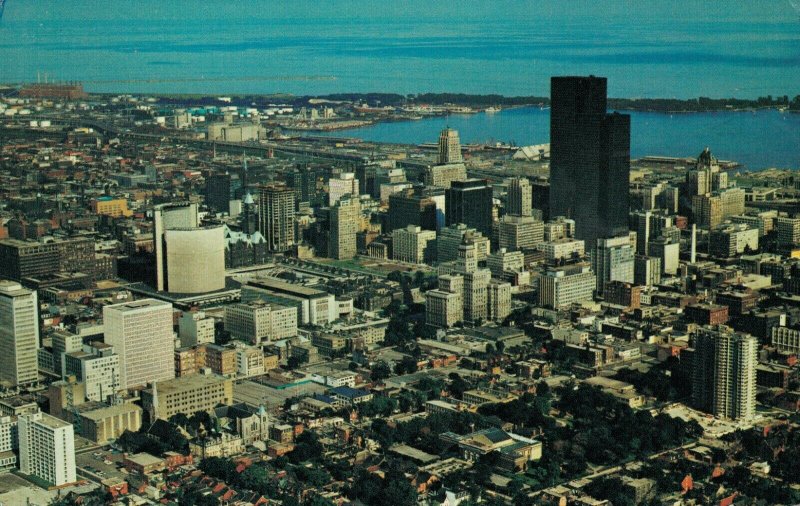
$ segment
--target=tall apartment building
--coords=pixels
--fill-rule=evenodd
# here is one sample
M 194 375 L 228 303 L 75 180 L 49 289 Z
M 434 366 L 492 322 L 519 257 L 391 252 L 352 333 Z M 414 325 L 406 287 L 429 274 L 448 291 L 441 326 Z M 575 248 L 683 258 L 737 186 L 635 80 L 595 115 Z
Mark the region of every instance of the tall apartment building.
M 442 164 L 459 163 L 463 161 L 459 136 L 458 131 L 448 128 L 441 130 L 438 143 L 438 154 L 437 163 L 441 165 Z
M 596 287 L 596 277 L 588 265 L 581 264 L 549 269 L 539 277 L 539 305 L 555 309 L 586 301 L 591 301 Z
M 175 374 L 174 366 L 173 309 L 172 304 L 152 299 L 145 299 L 137 301 L 105 306 L 103 311 L 105 342 L 113 346 L 120 358 L 120 388 L 127 389 L 143 386 L 149 383 L 174 378 Z
M 329 206 L 335 205 L 343 195 L 349 195 L 354 198 L 358 198 L 359 194 L 359 180 L 356 178 L 354 173 L 345 172 L 339 175 L 339 177 L 331 177 L 328 182 L 329 194 Z
M 361 208 L 358 198 L 344 196 L 334 206 L 330 208 L 330 221 L 329 254 L 330 258 L 339 259 L 349 259 L 355 257 L 357 253 L 356 239 L 356 235 L 360 228 Z
M 605 283 L 611 281 L 620 281 L 634 283 L 634 252 L 629 235 L 605 239 L 597 239 L 595 248 L 592 254 L 592 269 L 595 273 L 597 281 L 597 295 L 602 295 Z
M 532 216 L 532 188 L 529 180 L 524 177 L 515 177 L 510 180 L 507 191 L 506 213 L 510 215 L 523 216 Z
M 550 176 L 550 215 L 565 216 L 576 220 L 576 237 L 593 246 L 598 238 L 611 237 L 626 231 L 629 208 L 630 140 L 630 116 L 618 114 L 607 114 L 606 78 L 590 77 L 552 77 L 551 82 L 551 104 L 550 125 L 551 147 Z
M 24 288 L 18 283 L 11 281 L 0 281 L 0 380 L 13 386 L 32 384 L 38 382 L 38 364 L 37 355 L 39 347 L 39 331 L 38 300 L 36 292 Z
M 692 356 L 692 401 L 697 408 L 717 416 L 730 419 L 750 419 L 755 415 L 756 395 L 756 368 L 758 361 L 758 341 L 754 336 L 733 331 L 730 327 L 717 325 L 700 327 L 693 336 L 691 345 L 694 349 Z
M 533 249 L 544 241 L 544 223 L 530 216 L 523 216 L 505 215 L 500 220 L 498 224 L 498 233 L 499 231 L 498 243 L 499 247 L 508 249 L 509 251 Z
M 469 179 L 464 181 L 454 181 L 450 188 L 446 190 L 446 225 L 452 225 L 462 223 L 479 231 L 486 237 L 490 237 L 492 232 L 493 210 L 492 189 L 487 180 L 479 179 Z
M 270 184 L 259 188 L 259 230 L 266 240 L 269 252 L 285 252 L 294 246 L 296 242 L 295 235 L 295 205 L 296 194 L 295 190 L 282 184 Z
M 52 416 L 39 412 L 40 413 L 20 415 L 18 421 L 20 468 L 22 473 L 36 477 L 55 486 L 61 486 L 76 481 L 74 434 L 72 425 Z
M 397 229 L 392 232 L 392 258 L 398 261 L 407 262 L 416 264 L 431 263 L 435 256 L 435 248 L 436 232 L 432 230 L 423 230 L 420 226 L 409 225 L 405 228 L 401 229 Z
M 120 368 L 119 356 L 114 351 L 113 347 L 104 343 L 94 342 L 88 345 L 84 345 L 81 351 L 72 352 L 65 355 L 65 375 L 74 375 L 76 379 L 84 384 L 86 398 L 91 401 L 106 402 L 121 389 Z

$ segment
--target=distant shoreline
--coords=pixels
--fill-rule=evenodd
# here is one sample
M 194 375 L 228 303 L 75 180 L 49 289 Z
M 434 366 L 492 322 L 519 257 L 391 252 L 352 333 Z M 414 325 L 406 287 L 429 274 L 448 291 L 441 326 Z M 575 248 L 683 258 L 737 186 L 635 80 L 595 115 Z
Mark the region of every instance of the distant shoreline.
M 406 107 L 423 105 L 440 106 L 449 105 L 484 110 L 488 108 L 507 109 L 523 107 L 550 107 L 550 97 L 524 96 L 509 97 L 493 94 L 489 95 L 452 93 L 428 93 L 413 95 L 404 95 L 388 93 L 344 93 L 317 95 L 259 94 L 142 94 L 157 97 L 160 101 L 177 105 L 207 105 L 222 95 L 231 99 L 226 105 L 253 106 L 265 106 L 277 102 L 298 106 L 321 105 L 326 101 L 334 105 L 338 103 L 363 103 L 372 106 Z M 800 94 L 793 98 L 786 95 L 779 97 L 768 96 L 755 99 L 722 98 L 718 99 L 703 97 L 687 99 L 643 98 L 608 98 L 608 110 L 661 113 L 665 114 L 723 112 L 748 112 L 766 109 L 777 109 L 795 113 L 800 112 Z M 118 93 L 90 93 L 95 96 L 114 96 Z

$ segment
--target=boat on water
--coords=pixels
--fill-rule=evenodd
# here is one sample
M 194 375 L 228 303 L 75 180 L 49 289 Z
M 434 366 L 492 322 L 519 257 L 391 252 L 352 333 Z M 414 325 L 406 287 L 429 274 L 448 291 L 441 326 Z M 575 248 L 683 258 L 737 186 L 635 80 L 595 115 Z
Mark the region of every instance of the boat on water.
M 493 114 L 501 111 L 502 110 L 498 107 L 493 107 L 493 106 L 486 109 L 485 108 L 485 113 L 489 114 Z

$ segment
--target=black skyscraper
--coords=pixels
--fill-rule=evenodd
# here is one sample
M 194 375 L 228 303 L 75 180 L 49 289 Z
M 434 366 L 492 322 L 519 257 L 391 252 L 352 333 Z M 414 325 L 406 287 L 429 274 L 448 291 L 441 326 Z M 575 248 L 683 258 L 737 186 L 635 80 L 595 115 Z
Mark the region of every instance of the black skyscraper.
M 576 221 L 576 238 L 585 240 L 587 249 L 593 247 L 597 238 L 609 237 L 626 232 L 629 208 L 630 136 L 630 116 L 606 113 L 606 79 L 595 77 L 552 77 L 551 82 L 551 150 L 550 173 L 550 216 L 568 216 Z
M 469 179 L 465 181 L 453 181 L 451 187 L 446 190 L 446 226 L 462 223 L 479 231 L 486 237 L 491 237 L 492 227 L 492 189 L 484 179 Z

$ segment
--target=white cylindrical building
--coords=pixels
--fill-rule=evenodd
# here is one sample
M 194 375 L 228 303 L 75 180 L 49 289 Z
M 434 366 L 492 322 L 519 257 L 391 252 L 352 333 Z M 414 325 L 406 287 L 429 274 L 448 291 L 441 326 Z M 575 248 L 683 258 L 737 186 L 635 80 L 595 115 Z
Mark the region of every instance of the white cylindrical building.
M 170 229 L 165 231 L 166 255 L 167 259 L 166 266 L 167 291 L 171 293 L 182 293 L 189 294 L 214 292 L 225 288 L 225 247 L 223 225 L 196 228 L 188 228 Z

